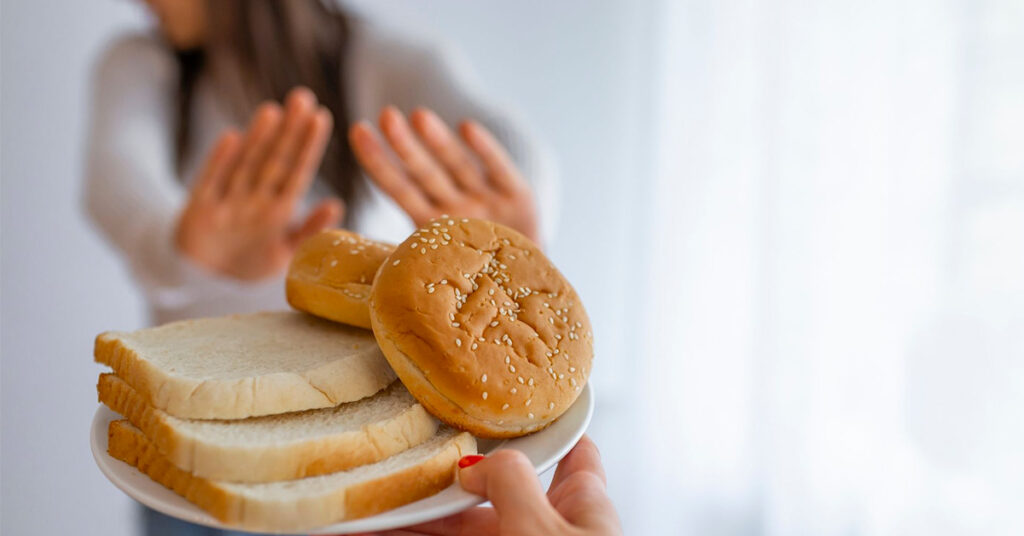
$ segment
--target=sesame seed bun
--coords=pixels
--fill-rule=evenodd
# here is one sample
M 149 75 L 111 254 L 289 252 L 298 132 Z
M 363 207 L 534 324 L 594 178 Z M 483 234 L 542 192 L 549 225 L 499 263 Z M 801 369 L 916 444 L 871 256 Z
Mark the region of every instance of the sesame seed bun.
M 594 346 L 590 322 L 576 291 L 534 243 L 514 230 L 493 222 L 443 217 L 430 222 L 397 247 L 378 272 L 371 290 L 370 315 L 373 330 L 386 358 L 412 395 L 440 420 L 483 437 L 500 438 L 521 436 L 544 428 L 565 412 L 578 396 L 590 373 Z
M 375 273 L 387 257 L 395 249 L 392 245 L 370 240 L 349 231 L 335 229 L 324 231 L 305 240 L 299 247 L 291 262 L 286 279 L 286 298 L 293 308 L 327 319 L 364 328 L 370 329 L 369 309 L 368 305 L 371 286 Z

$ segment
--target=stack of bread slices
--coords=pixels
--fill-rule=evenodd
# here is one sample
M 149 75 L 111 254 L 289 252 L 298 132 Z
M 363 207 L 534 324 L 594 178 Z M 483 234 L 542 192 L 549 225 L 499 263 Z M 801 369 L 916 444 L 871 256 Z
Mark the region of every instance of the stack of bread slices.
M 251 530 L 295 532 L 374 514 L 432 495 L 453 483 L 457 459 L 477 451 L 476 437 L 513 437 L 540 430 L 555 420 L 573 403 L 589 372 L 593 345 L 589 322 L 576 293 L 533 243 L 515 232 L 487 221 L 442 219 L 420 229 L 397 247 L 372 241 L 343 230 L 327 231 L 303 243 L 289 268 L 286 293 L 293 310 L 181 321 L 131 332 L 104 332 L 96 338 L 94 359 L 113 370 L 99 375 L 99 401 L 124 417 L 109 424 L 108 454 L 135 467 L 230 526 Z

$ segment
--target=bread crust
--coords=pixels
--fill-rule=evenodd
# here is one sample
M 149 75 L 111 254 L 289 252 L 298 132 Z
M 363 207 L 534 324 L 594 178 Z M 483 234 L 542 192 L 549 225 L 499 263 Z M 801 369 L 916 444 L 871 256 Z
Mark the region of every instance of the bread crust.
M 394 382 L 395 373 L 374 349 L 325 363 L 308 370 L 283 371 L 235 379 L 200 379 L 182 376 L 161 368 L 148 360 L 131 346 L 131 333 L 105 332 L 96 337 L 94 349 L 95 361 L 111 367 L 116 374 L 130 385 L 147 403 L 176 417 L 195 419 L 237 419 L 330 407 L 370 396 Z M 165 329 L 205 319 L 181 321 L 150 329 Z M 252 315 L 233 315 L 224 318 L 244 318 L 282 313 L 257 313 Z M 304 316 L 289 311 L 288 315 Z M 306 317 L 318 323 L 322 320 Z
M 195 504 L 222 522 L 246 530 L 285 531 L 303 531 L 341 521 L 369 516 L 436 494 L 454 481 L 456 463 L 462 456 L 476 452 L 476 441 L 467 433 L 456 434 L 431 456 L 415 465 L 370 479 L 289 501 L 249 497 L 235 491 L 231 485 L 193 475 L 181 470 L 163 456 L 152 442 L 139 430 L 123 419 L 110 422 L 108 430 L 108 453 L 113 457 L 134 466 L 154 480 Z
M 125 382 L 112 373 L 100 374 L 97 387 L 100 401 L 125 417 L 145 434 L 163 456 L 179 468 L 200 477 L 235 482 L 266 482 L 295 479 L 346 470 L 357 466 L 376 462 L 422 443 L 437 432 L 438 423 L 421 405 L 414 404 L 388 419 L 364 425 L 359 429 L 345 431 L 317 438 L 272 445 L 228 444 L 214 442 L 180 429 L 181 420 L 149 405 Z M 403 389 L 397 385 L 392 385 L 389 389 Z M 326 409 L 312 412 L 330 412 Z
M 334 321 L 369 329 L 371 325 L 369 315 L 369 298 L 372 280 L 378 269 L 394 249 L 393 245 L 367 239 L 359 234 L 338 229 L 324 231 L 308 239 L 301 244 L 291 262 L 286 279 L 286 298 L 293 308 Z
M 521 436 L 547 427 L 574 403 L 590 374 L 593 356 L 593 339 L 589 319 L 575 290 L 533 242 L 510 228 L 483 220 L 441 218 L 431 221 L 404 241 L 380 268 L 371 291 L 370 316 L 374 334 L 386 358 L 412 394 L 440 420 L 482 437 L 501 438 Z

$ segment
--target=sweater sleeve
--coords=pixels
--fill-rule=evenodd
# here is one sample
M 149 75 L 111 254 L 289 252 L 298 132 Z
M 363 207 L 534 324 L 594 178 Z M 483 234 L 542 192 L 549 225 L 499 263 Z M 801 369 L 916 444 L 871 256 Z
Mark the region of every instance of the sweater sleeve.
M 173 231 L 186 195 L 185 187 L 177 178 L 172 154 L 173 92 L 176 81 L 176 66 L 171 56 L 155 39 L 144 36 L 133 36 L 118 40 L 104 52 L 95 68 L 92 92 L 92 114 L 88 131 L 83 201 L 86 214 L 107 241 L 117 249 L 152 305 L 173 307 L 185 304 L 197 294 L 230 284 L 225 280 L 205 272 L 182 257 L 173 245 Z
M 487 127 L 504 146 L 533 190 L 541 221 L 541 236 L 544 243 L 551 243 L 556 227 L 559 185 L 555 161 L 537 135 L 529 131 L 511 107 L 497 105 L 484 99 L 469 63 L 456 49 L 437 42 L 415 42 L 405 37 L 389 33 L 374 25 L 363 23 L 358 26 L 359 45 L 350 70 L 357 84 L 356 119 L 367 119 L 376 124 L 377 115 L 384 106 L 392 104 L 407 112 L 418 106 L 429 107 L 449 124 L 453 125 L 464 119 L 474 119 Z

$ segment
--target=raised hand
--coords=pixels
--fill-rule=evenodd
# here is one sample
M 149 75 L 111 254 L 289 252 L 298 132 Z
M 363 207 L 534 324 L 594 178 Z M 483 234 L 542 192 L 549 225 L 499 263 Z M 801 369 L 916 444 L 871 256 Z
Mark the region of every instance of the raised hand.
M 175 235 L 175 243 L 180 252 L 197 264 L 218 274 L 240 280 L 259 280 L 279 273 L 284 270 L 299 242 L 326 227 L 337 224 L 344 208 L 338 199 L 325 200 L 313 209 L 302 224 L 296 227 L 291 222 L 297 205 L 307 191 L 319 167 L 332 127 L 331 112 L 317 104 L 315 96 L 304 87 L 289 92 L 283 111 L 277 103 L 264 103 L 256 110 L 244 135 L 232 130 L 223 134 L 208 157 L 179 219 Z
M 490 536 L 523 535 L 548 536 L 615 536 L 623 534 L 613 505 L 606 493 L 606 481 L 598 450 L 592 441 L 585 436 L 559 464 L 549 490 L 545 496 L 531 463 L 521 452 L 513 450 L 501 450 L 489 457 L 468 456 L 460 460 L 459 481 L 463 489 L 487 498 L 495 507 L 478 507 L 451 517 L 398 530 L 373 533 L 379 536 Z
M 399 161 L 392 159 L 371 124 L 363 120 L 349 129 L 349 139 L 355 155 L 367 173 L 418 225 L 443 214 L 492 220 L 514 228 L 535 241 L 539 239 L 538 219 L 532 192 L 503 148 L 485 128 L 472 120 L 460 123 L 458 137 L 434 112 L 422 108 L 414 111 L 408 120 L 395 107 L 386 107 L 379 116 L 379 129 Z

